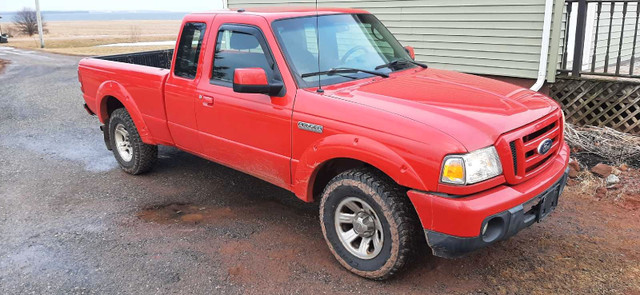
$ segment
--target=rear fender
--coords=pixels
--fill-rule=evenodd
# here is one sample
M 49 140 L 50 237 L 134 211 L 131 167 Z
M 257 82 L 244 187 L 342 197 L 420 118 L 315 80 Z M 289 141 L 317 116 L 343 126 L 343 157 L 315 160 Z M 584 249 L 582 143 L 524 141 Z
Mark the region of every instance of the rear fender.
M 120 83 L 113 81 L 105 81 L 99 86 L 96 97 L 100 98 L 96 113 L 101 123 L 108 124 L 107 101 L 109 97 L 113 97 L 123 104 L 130 115 L 134 123 L 143 142 L 150 144 L 155 144 L 155 143 L 148 130 L 148 128 L 144 121 L 140 111 L 132 97 L 126 89 Z
M 293 190 L 296 195 L 305 202 L 313 202 L 313 187 L 316 176 L 323 164 L 333 159 L 344 158 L 357 160 L 368 164 L 383 172 L 397 183 L 403 186 L 422 189 L 424 188 L 424 184 L 416 172 L 407 161 L 391 149 L 385 145 L 372 139 L 360 136 L 345 134 L 339 134 L 324 138 L 311 145 L 302 155 L 294 173 L 294 183 Z

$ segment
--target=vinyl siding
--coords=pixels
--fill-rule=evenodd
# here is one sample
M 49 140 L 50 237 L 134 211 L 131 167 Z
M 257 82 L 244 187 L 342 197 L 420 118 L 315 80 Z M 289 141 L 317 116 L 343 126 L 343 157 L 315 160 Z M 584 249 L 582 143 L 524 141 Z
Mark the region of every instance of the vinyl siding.
M 319 2 L 321 7 L 348 7 L 364 9 L 374 14 L 384 23 L 403 45 L 413 46 L 416 51 L 416 59 L 426 63 L 433 67 L 477 74 L 483 74 L 535 79 L 538 72 L 545 0 L 434 0 L 370 0 L 366 1 L 348 0 L 332 0 Z M 243 8 L 265 6 L 297 6 L 314 5 L 315 1 L 299 0 L 228 0 L 228 7 L 233 8 Z M 558 46 L 551 45 L 551 55 L 558 54 Z M 548 78 L 554 79 L 555 66 L 549 72 Z M 558 60 L 554 56 L 552 65 Z

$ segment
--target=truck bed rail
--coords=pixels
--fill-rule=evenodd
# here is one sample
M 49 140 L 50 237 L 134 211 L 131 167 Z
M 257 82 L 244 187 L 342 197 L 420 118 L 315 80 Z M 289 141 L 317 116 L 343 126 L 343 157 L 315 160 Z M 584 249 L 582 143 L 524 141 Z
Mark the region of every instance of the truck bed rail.
M 174 49 L 168 49 L 166 50 L 146 51 L 144 52 L 103 56 L 98 56 L 94 58 L 105 60 L 134 64 L 147 66 L 166 69 L 170 69 Z

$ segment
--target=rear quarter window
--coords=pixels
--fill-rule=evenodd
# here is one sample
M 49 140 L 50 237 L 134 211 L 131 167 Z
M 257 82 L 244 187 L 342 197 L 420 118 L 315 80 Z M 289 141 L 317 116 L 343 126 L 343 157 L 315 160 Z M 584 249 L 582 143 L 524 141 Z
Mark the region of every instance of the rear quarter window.
M 197 72 L 201 48 L 206 28 L 206 23 L 193 22 L 185 24 L 180 37 L 174 70 L 174 74 L 177 76 L 189 79 L 194 79 Z

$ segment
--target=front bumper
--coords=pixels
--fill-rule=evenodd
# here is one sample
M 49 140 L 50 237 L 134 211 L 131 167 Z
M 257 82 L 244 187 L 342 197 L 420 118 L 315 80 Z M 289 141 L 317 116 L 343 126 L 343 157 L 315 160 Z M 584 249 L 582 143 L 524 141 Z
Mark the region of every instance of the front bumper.
M 567 167 L 569 156 L 569 147 L 564 143 L 559 152 L 552 160 L 552 164 L 544 171 L 528 180 L 519 184 L 510 186 L 505 184 L 474 195 L 457 198 L 452 198 L 432 193 L 410 190 L 408 195 L 417 211 L 426 234 L 427 241 L 436 256 L 449 258 L 460 256 L 477 249 L 508 238 L 541 218 L 532 215 L 531 207 L 536 205 L 552 192 L 562 193 L 567 180 Z M 501 229 L 489 238 L 483 234 L 483 229 L 493 217 L 500 217 L 503 223 L 492 227 Z
M 539 195 L 525 203 L 486 218 L 483 222 L 482 228 L 489 227 L 486 234 L 475 237 L 458 237 L 424 229 L 427 241 L 435 256 L 447 258 L 453 258 L 462 256 L 477 249 L 484 247 L 499 241 L 504 240 L 514 235 L 521 230 L 544 218 L 550 211 L 554 209 L 558 199 L 562 193 L 566 184 L 568 176 L 568 168 L 561 178 L 549 188 Z M 543 200 L 555 200 L 553 204 L 544 209 Z M 489 225 L 494 220 L 498 220 L 492 225 L 492 229 Z M 543 209 L 550 210 L 542 214 Z

